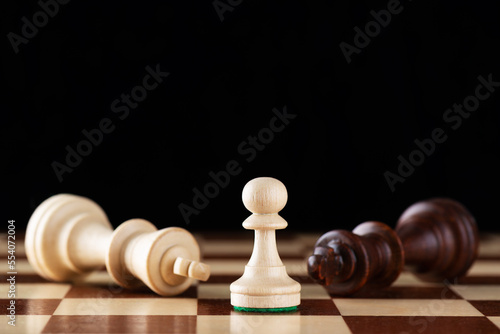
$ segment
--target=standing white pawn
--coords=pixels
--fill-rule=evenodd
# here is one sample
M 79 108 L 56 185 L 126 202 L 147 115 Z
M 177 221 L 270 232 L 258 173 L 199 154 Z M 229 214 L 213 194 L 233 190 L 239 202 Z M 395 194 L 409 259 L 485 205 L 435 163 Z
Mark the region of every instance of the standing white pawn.
M 288 195 L 286 188 L 282 182 L 276 179 L 268 177 L 260 177 L 250 181 L 245 185 L 242 195 L 243 202 L 246 208 L 254 213 L 243 222 L 243 228 L 255 230 L 255 236 L 253 252 L 249 262 L 245 267 L 244 275 L 230 285 L 231 297 L 231 303 L 236 310 L 249 311 L 259 311 L 276 312 L 294 309 L 300 304 L 300 284 L 289 277 L 277 251 L 275 229 L 283 229 L 287 227 L 287 223 L 278 213 L 286 204 Z

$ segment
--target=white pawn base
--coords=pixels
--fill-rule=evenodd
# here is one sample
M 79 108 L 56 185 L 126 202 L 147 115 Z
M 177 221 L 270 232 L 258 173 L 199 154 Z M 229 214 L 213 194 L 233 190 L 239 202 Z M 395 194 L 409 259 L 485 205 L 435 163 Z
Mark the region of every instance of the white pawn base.
M 236 307 L 253 308 L 286 308 L 296 306 L 300 304 L 300 295 L 301 285 L 292 279 L 287 275 L 285 266 L 273 267 L 254 267 L 246 266 L 243 276 L 231 284 L 230 288 L 231 292 L 231 304 Z

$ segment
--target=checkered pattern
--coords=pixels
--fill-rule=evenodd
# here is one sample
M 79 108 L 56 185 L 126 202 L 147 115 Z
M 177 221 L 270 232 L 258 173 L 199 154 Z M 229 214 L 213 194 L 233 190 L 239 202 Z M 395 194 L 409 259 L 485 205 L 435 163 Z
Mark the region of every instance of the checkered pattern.
M 16 327 L 8 326 L 6 316 L 0 323 L 0 333 L 232 333 L 420 333 L 500 333 L 500 235 L 483 235 L 479 257 L 467 276 L 454 284 L 422 282 L 406 271 L 390 288 L 361 293 L 349 298 L 333 298 L 307 277 L 305 261 L 319 235 L 288 235 L 280 230 L 278 234 L 278 249 L 289 275 L 302 284 L 302 300 L 298 311 L 293 313 L 271 314 L 239 313 L 233 310 L 230 304 L 229 284 L 240 277 L 252 251 L 253 239 L 252 233 L 211 236 L 197 235 L 205 262 L 211 266 L 212 276 L 207 282 L 196 283 L 181 295 L 172 298 L 160 297 L 147 290 L 128 291 L 114 285 L 105 270 L 93 273 L 75 284 L 64 284 L 48 282 L 36 275 L 26 259 L 21 241 L 17 243 L 16 310 Z M 7 314 L 8 300 L 6 235 L 0 237 L 0 299 L 0 313 Z

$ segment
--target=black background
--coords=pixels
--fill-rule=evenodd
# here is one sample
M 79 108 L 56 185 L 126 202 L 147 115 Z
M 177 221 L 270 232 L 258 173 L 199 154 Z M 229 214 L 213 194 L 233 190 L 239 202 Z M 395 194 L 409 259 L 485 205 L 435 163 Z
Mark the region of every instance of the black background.
M 181 226 L 193 231 L 242 230 L 241 223 L 249 214 L 241 203 L 241 191 L 246 182 L 257 176 L 273 176 L 286 183 L 290 199 L 282 214 L 291 230 L 324 231 L 340 228 L 351 229 L 365 220 L 379 220 L 393 226 L 404 209 L 415 201 L 436 196 L 452 197 L 464 203 L 476 217 L 481 231 L 500 230 L 497 215 L 500 182 L 499 127 L 500 92 L 495 92 L 455 131 L 442 118 L 446 110 L 475 92 L 479 75 L 500 82 L 500 10 L 489 1 L 401 1 L 402 10 L 348 63 L 339 46 L 342 41 L 353 44 L 356 26 L 362 29 L 374 18 L 369 11 L 386 9 L 389 1 L 243 1 L 220 18 L 211 1 L 72 1 L 59 7 L 59 12 L 15 53 L 7 36 L 10 32 L 21 34 L 23 15 L 30 20 L 41 7 L 36 1 L 6 1 L 2 3 L 2 77 L 1 181 L 3 230 L 9 219 L 15 219 L 18 227 L 23 229 L 36 206 L 51 195 L 63 192 L 89 196 L 104 208 L 114 226 L 130 218 L 143 217 L 160 227 Z M 413 140 L 429 138 L 434 127 L 444 128 L 449 138 L 392 192 L 383 176 L 386 171 L 397 172 L 399 154 L 407 158 L 416 147 Z M 201 189 L 210 181 L 209 172 L 222 170 L 231 159 L 241 162 L 242 171 L 186 225 L 178 208 L 181 203 L 192 205 L 193 188 Z M 82 131 L 97 128 L 103 118 L 109 118 L 115 127 L 60 183 L 51 165 L 55 160 L 64 164 L 67 144 L 73 148 L 84 138 Z M 113 101 L 142 83 L 146 66 L 156 67 L 171 74 L 121 121 L 110 106 Z M 269 125 L 274 109 L 284 110 L 297 115 L 250 163 L 238 151 L 239 144 Z

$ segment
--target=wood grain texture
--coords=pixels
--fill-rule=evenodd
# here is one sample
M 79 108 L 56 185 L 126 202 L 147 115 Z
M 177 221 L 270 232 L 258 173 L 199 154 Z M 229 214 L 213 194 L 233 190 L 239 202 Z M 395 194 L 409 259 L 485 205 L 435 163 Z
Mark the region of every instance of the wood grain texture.
M 301 283 L 301 301 L 296 311 L 279 314 L 245 313 L 235 311 L 230 302 L 229 285 L 240 276 L 252 250 L 240 246 L 254 243 L 253 233 L 243 230 L 239 233 L 223 234 L 213 231 L 196 236 L 205 259 L 210 259 L 211 273 L 209 281 L 191 285 L 184 293 L 172 298 L 163 298 L 146 288 L 129 290 L 116 285 L 105 271 L 98 271 L 82 278 L 80 284 L 57 284 L 41 279 L 26 261 L 21 233 L 17 234 L 16 251 L 18 262 L 16 280 L 16 327 L 10 326 L 6 321 L 0 322 L 0 333 L 16 334 L 67 333 L 174 333 L 184 334 L 257 333 L 283 334 L 298 333 L 347 333 L 355 334 L 378 333 L 409 333 L 416 334 L 439 333 L 500 333 L 500 235 L 483 235 L 478 258 L 465 278 L 468 282 L 457 285 L 423 282 L 409 272 L 403 272 L 391 287 L 383 289 L 366 289 L 346 298 L 332 298 L 323 287 L 313 282 L 302 269 L 293 277 Z M 278 241 L 280 257 L 290 275 L 299 268 L 298 253 L 302 259 L 308 255 L 320 235 L 315 234 L 290 234 Z M 7 296 L 9 285 L 4 267 L 4 274 L 0 274 L 0 294 L 4 296 L 0 301 L 0 310 L 5 320 L 10 302 Z M 5 238 L 0 238 L 0 257 L 7 263 L 8 250 Z M 236 257 L 228 249 L 235 249 Z M 229 258 L 220 257 L 225 253 Z

